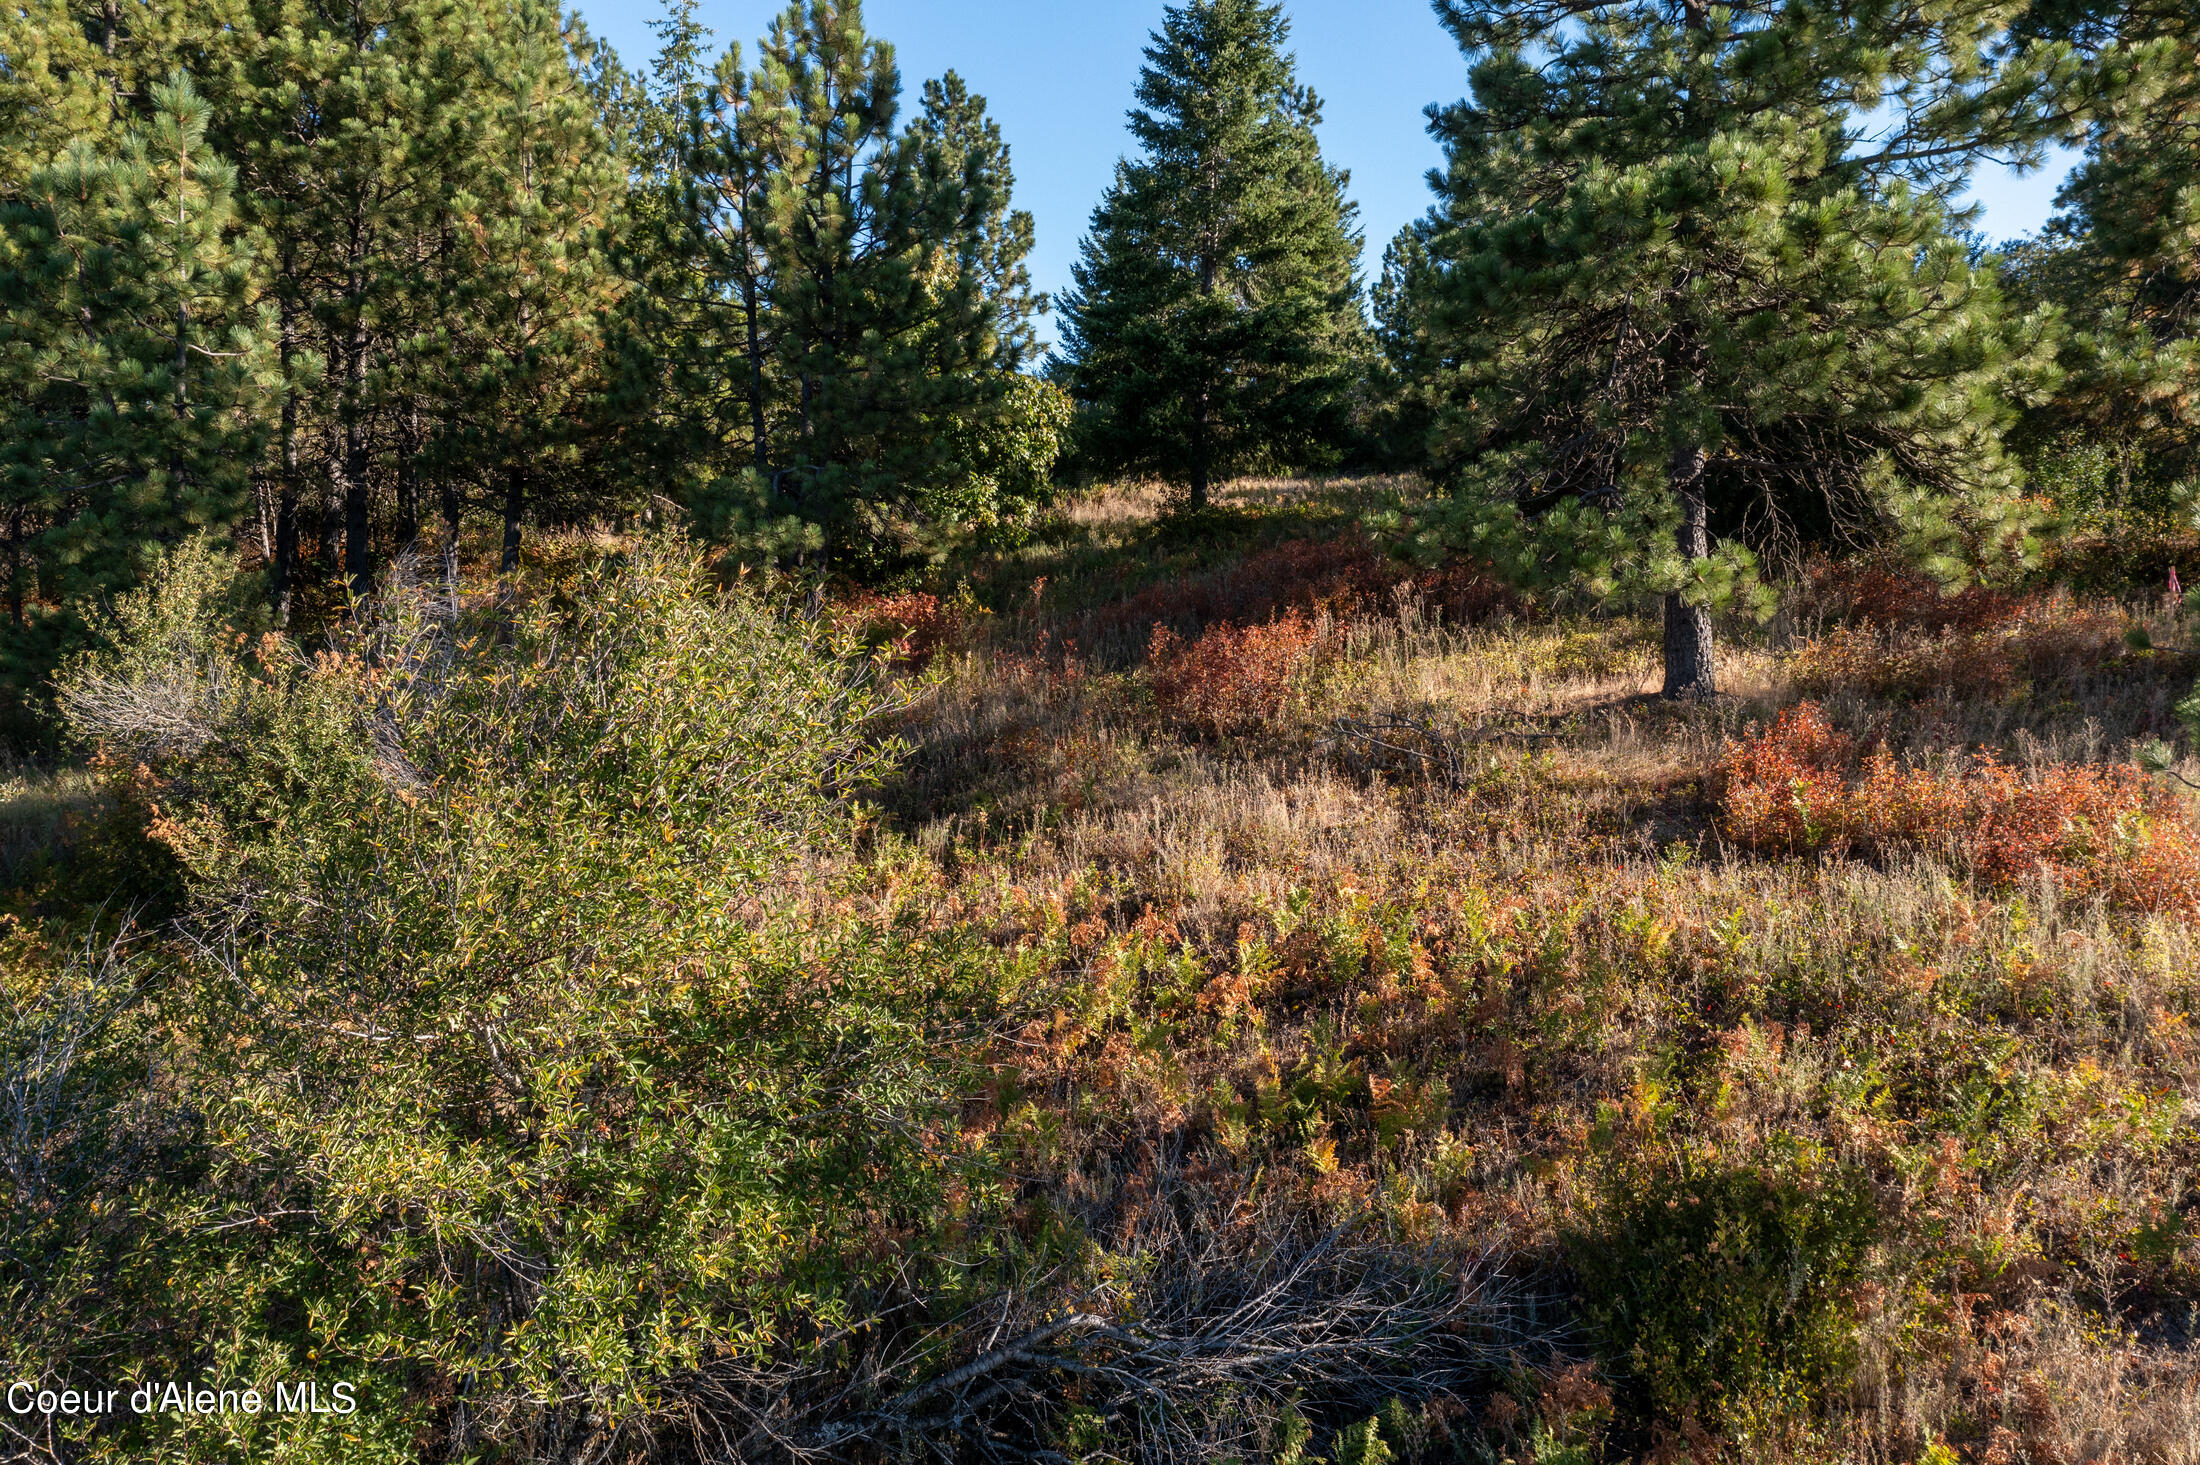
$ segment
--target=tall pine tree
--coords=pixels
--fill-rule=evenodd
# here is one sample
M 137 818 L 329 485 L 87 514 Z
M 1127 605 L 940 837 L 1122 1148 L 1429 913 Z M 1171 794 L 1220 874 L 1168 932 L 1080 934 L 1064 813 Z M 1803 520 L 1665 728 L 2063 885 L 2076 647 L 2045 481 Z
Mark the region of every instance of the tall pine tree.
M 148 87 L 149 118 L 131 127 L 114 154 L 78 138 L 51 163 L 32 172 L 0 218 L 0 373 L 9 420 L 0 443 L 0 490 L 11 667 L 19 678 L 45 669 L 72 629 L 76 604 L 128 587 L 163 550 L 195 532 L 229 530 L 246 510 L 249 469 L 263 440 L 261 398 L 271 385 L 273 320 L 250 302 L 251 248 L 234 206 L 235 171 L 207 146 L 209 109 L 187 77 L 180 73 Z
M 2200 491 L 2200 11 L 2175 0 L 2035 0 L 2016 33 L 2068 42 L 2085 58 L 2095 86 L 2087 156 L 2058 196 L 2063 211 L 2048 231 L 2014 250 L 2018 287 L 2031 297 L 2064 307 L 2074 328 L 2061 353 L 2067 375 L 2053 402 L 2028 414 L 2018 440 L 2075 510 L 2105 510 L 2105 517 L 2191 509 Z
M 1032 494 L 1027 447 L 1053 420 L 1016 377 L 1031 348 L 1030 218 L 1012 210 L 1008 152 L 983 103 L 952 75 L 926 86 L 921 114 L 900 126 L 900 78 L 891 47 L 869 35 L 854 0 L 798 0 L 777 19 L 751 71 L 730 47 L 692 105 L 656 192 L 658 254 L 639 310 L 655 321 L 647 351 L 667 409 L 655 416 L 658 450 L 685 447 L 698 507 L 712 531 L 779 558 L 829 556 L 844 569 L 863 573 L 938 555 L 951 541 L 1015 515 Z
M 2012 542 L 2015 475 L 1998 450 L 2007 394 L 2042 332 L 2003 309 L 1991 267 L 1973 261 L 1942 203 L 1988 148 L 2024 156 L 2067 119 L 2056 110 L 2072 67 L 2059 46 L 2005 58 L 1994 48 L 2012 8 L 1995 0 L 1898 0 L 1860 10 L 1842 0 L 1774 0 L 1714 9 L 1698 0 L 1632 0 L 1587 11 L 1561 0 L 1441 0 L 1439 10 L 1473 61 L 1471 99 L 1433 114 L 1449 156 L 1420 278 L 1438 416 L 1431 443 L 1438 474 L 1455 496 L 1426 526 L 1431 538 L 1496 561 L 1524 580 L 1561 583 L 1591 594 L 1664 597 L 1666 695 L 1700 697 L 1717 688 L 1711 613 L 1722 605 L 1764 605 L 1756 552 L 1815 540 L 1894 542 L 1947 577 Z
M 613 267 L 614 235 L 621 225 L 626 180 L 611 138 L 577 67 L 590 45 L 550 0 L 505 0 L 485 10 L 470 94 L 480 110 L 450 129 L 439 196 L 449 215 L 435 269 L 444 311 L 416 348 L 433 359 L 442 402 L 429 455 L 446 473 L 471 473 L 487 488 L 500 522 L 499 567 L 506 574 L 517 568 L 524 526 L 533 517 L 553 517 L 586 490 L 583 437 L 608 386 L 604 339 L 626 284 Z
M 1108 470 L 1150 472 L 1186 490 L 1192 508 L 1203 507 L 1217 478 L 1258 465 L 1320 464 L 1332 456 L 1348 428 L 1352 387 L 1366 348 L 1355 273 L 1360 244 L 1345 174 L 1323 163 L 1314 131 L 1321 115 L 1316 95 L 1296 82 L 1282 6 L 1269 0 L 1191 0 L 1171 8 L 1148 47 L 1129 125 L 1142 153 L 1123 162 L 1094 216 L 1062 308 L 1064 330 L 1057 370 L 1085 412 L 1080 435 L 1091 461 Z

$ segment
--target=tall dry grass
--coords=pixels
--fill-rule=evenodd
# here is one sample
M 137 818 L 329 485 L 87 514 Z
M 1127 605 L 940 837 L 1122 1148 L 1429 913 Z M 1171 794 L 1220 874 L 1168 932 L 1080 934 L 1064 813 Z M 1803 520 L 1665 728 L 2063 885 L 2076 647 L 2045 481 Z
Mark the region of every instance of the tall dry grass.
M 1054 963 L 1065 997 L 1003 1065 L 1016 1079 L 999 1125 L 1020 1168 L 1097 1215 L 1160 1154 L 1221 1177 L 1259 1173 L 1269 1203 L 1505 1255 L 1558 1289 L 1615 1143 L 1639 1160 L 1750 1165 L 1802 1143 L 1866 1179 L 1882 1219 L 1855 1307 L 1853 1377 L 1780 1437 L 1723 1435 L 1713 1416 L 1604 1444 L 1686 1458 L 1900 1461 L 2185 1461 L 2195 1459 L 2200 1229 L 2185 1225 L 2200 1167 L 2192 1120 L 2200 1100 L 2200 942 L 2185 915 L 2073 891 L 2052 867 L 1979 872 L 1929 841 L 1808 851 L 1742 847 L 1721 821 L 1715 776 L 1729 749 L 1809 692 L 1833 727 L 1930 775 L 1992 753 L 2029 780 L 2128 764 L 2138 743 L 2170 733 L 2193 666 L 2121 649 L 2131 623 L 2173 639 L 2157 608 L 2052 599 L 2003 616 L 2008 676 L 1922 686 L 1875 663 L 1944 644 L 1943 607 L 1910 600 L 1910 623 L 1867 624 L 1821 594 L 1814 624 L 1730 628 L 1721 671 L 1731 695 L 1702 708 L 1657 703 L 1658 631 L 1642 618 L 1557 618 L 1491 600 L 1454 615 L 1433 586 L 1398 566 L 1340 568 L 1333 549 L 1262 538 L 1171 583 L 1103 573 L 1109 552 L 1145 566 L 1156 493 L 1114 489 L 1070 506 L 1077 593 L 1022 595 L 936 657 L 936 684 L 905 727 L 916 753 L 885 801 L 899 881 Z M 1297 616 L 1303 651 L 1253 717 L 1202 720 L 1172 709 L 1170 653 Z M 1511 1385 L 1509 1409 L 1471 1399 L 1443 1419 L 1489 1420 L 1489 1449 L 1511 1448 L 1550 1391 Z M 1335 504 L 1334 486 L 1245 485 L 1227 503 Z M 2190 820 L 2191 799 L 2154 785 L 2153 816 Z

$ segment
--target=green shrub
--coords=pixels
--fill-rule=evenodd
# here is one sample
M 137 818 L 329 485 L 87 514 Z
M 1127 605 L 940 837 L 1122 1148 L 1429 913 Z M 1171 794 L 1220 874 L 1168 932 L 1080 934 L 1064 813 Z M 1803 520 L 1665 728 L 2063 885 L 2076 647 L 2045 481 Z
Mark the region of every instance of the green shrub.
M 1694 1418 L 1747 1440 L 1811 1411 L 1821 1392 L 1854 1365 L 1854 1311 L 1850 1293 L 1876 1229 L 1876 1212 L 1862 1181 L 1815 1155 L 1799 1150 L 1760 1157 L 1756 1164 L 1731 1164 L 1688 1157 L 1652 1162 L 1612 1161 L 1603 1172 L 1594 1223 L 1570 1237 L 1574 1265 L 1584 1285 L 1584 1310 L 1614 1373 L 1631 1387 L 1633 1406 L 1669 1423 Z
M 710 594 L 695 556 L 654 544 L 557 592 L 471 599 L 403 581 L 317 657 L 234 635 L 210 597 L 220 575 L 188 551 L 118 611 L 104 651 L 71 667 L 61 698 L 77 734 L 137 767 L 155 841 L 173 854 L 186 894 L 176 942 L 159 947 L 156 1069 L 201 1138 L 189 1158 L 143 1166 L 81 1202 L 132 1212 L 133 1255 L 79 1293 L 76 1336 L 57 1357 L 52 1336 L 4 1340 L 22 1376 L 353 1383 L 357 1415 L 128 1419 L 88 1438 L 92 1458 L 399 1459 L 628 1447 L 677 1410 L 843 1355 L 888 1285 L 951 1290 L 946 1237 L 983 1195 L 953 1134 L 965 1048 L 1000 991 L 994 958 L 953 938 L 773 894 L 808 861 L 848 837 L 847 795 L 894 754 L 868 731 L 883 702 L 874 662 L 748 593 Z
M 2036 489 L 2052 500 L 2062 515 L 2083 528 L 2112 533 L 2156 533 L 2193 527 L 2200 482 L 2178 478 L 2158 464 L 2143 445 L 2071 433 L 2055 439 L 2027 455 L 2025 468 Z

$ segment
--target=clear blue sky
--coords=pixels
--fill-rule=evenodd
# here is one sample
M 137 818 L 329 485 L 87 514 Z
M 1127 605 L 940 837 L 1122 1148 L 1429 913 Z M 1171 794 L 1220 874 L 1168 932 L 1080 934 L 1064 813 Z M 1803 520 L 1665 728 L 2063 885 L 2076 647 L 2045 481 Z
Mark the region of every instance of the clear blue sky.
M 1032 270 L 1038 288 L 1055 292 L 1068 285 L 1079 238 L 1129 139 L 1124 123 L 1148 34 L 1160 20 L 1164 0 L 865 0 L 867 28 L 895 46 L 909 106 L 924 79 L 955 69 L 987 100 L 1012 150 L 1018 205 L 1035 215 L 1037 237 Z M 1292 0 L 1288 7 L 1300 75 L 1325 102 L 1321 139 L 1327 158 L 1350 171 L 1367 243 L 1362 268 L 1372 275 L 1387 239 L 1429 206 L 1425 173 L 1440 160 L 1421 113 L 1430 102 L 1457 100 L 1466 90 L 1465 65 L 1425 0 Z M 1996 170 L 1980 177 L 1976 193 L 1987 209 L 1982 229 L 1997 240 L 2029 233 L 2046 221 L 2066 159 L 2018 179 Z M 630 68 L 645 64 L 657 45 L 647 23 L 659 13 L 658 0 L 581 0 L 577 8 L 593 32 L 613 45 Z M 701 12 L 719 46 L 739 39 L 746 57 L 786 0 L 705 0 Z

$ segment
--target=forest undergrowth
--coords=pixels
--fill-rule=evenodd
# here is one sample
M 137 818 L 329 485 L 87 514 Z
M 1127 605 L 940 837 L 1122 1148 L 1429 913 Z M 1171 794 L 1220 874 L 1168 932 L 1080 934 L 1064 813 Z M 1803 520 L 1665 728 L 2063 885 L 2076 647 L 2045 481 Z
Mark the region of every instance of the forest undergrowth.
M 2200 1035 L 2200 858 L 2184 702 L 2200 666 L 2158 587 L 2065 576 L 1955 594 L 1876 562 L 1804 567 L 1769 624 L 1722 626 L 1724 697 L 1662 701 L 1656 620 L 1531 601 L 1463 563 L 1416 569 L 1362 533 L 1411 483 L 1240 481 L 1195 514 L 1135 486 L 1072 498 L 1022 547 L 962 558 L 929 584 L 819 598 L 704 580 L 701 553 L 666 540 L 543 536 L 519 580 L 460 585 L 408 566 L 314 655 L 229 630 L 220 562 L 194 550 L 116 612 L 108 650 L 67 673 L 60 704 L 89 765 L 10 768 L 0 826 L 9 923 L 0 934 L 0 1154 L 12 1191 L 0 1340 L 27 1377 L 357 1378 L 358 1418 L 126 1418 L 9 1437 L 42 1460 L 1087 1460 L 1586 1465 L 1627 1460 L 2020 1465 L 2200 1462 Z
M 1734 694 L 1700 707 L 1657 702 L 1658 628 L 1646 618 L 1539 613 L 1467 572 L 1418 573 L 1377 556 L 1351 526 L 1375 485 L 1242 484 L 1202 520 L 1161 521 L 1151 495 L 1116 489 L 1075 505 L 1052 540 L 975 570 L 962 596 L 863 609 L 933 681 L 903 730 L 915 751 L 886 795 L 869 856 L 897 899 L 924 899 L 1056 963 L 1064 997 L 1003 1049 L 978 1122 L 1032 1204 L 1066 1207 L 1116 1256 L 1166 1207 L 1195 1231 L 1234 1203 L 1483 1258 L 1507 1277 L 1520 1334 L 1477 1390 L 1407 1393 L 1360 1436 L 1321 1439 L 1343 1459 L 1416 1459 L 2200 1461 L 2193 1112 L 2200 854 L 2186 788 L 2133 766 L 2137 746 L 2176 737 L 2195 658 L 2133 647 L 2134 626 L 2174 646 L 2174 610 L 2147 584 L 2076 598 L 2052 585 L 1952 595 L 1884 566 L 1817 566 L 1767 629 L 1734 628 L 1722 673 Z

